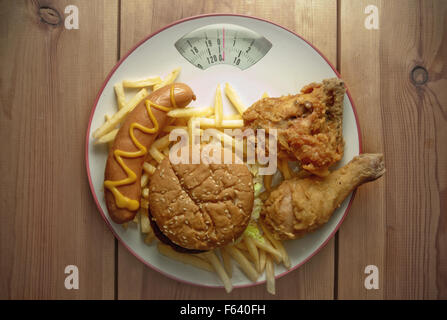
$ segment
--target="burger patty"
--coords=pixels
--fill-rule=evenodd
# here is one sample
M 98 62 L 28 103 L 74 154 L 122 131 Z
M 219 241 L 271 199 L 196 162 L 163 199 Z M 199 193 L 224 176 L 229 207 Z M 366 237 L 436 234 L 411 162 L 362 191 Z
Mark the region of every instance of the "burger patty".
M 155 235 L 161 242 L 170 246 L 175 250 L 182 253 L 188 253 L 193 254 L 205 252 L 205 250 L 199 250 L 187 249 L 180 246 L 171 241 L 169 238 L 162 233 L 157 224 L 152 218 L 152 216 L 150 211 L 148 208 L 148 214 L 151 226 L 153 231 Z
M 160 232 L 174 244 L 182 248 L 192 250 L 210 250 L 231 243 L 241 235 L 248 225 L 252 211 L 254 198 L 252 176 L 245 164 L 180 164 L 174 165 L 165 157 L 151 178 L 149 192 L 150 213 Z

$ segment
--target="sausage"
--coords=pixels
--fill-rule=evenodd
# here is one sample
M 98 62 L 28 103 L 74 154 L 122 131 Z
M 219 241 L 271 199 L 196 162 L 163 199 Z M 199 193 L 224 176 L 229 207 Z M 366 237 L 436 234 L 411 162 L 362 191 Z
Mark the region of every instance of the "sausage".
M 120 224 L 133 220 L 137 212 L 138 208 L 130 209 L 122 205 L 118 206 L 115 196 L 112 192 L 106 185 L 106 181 L 118 181 L 127 178 L 128 175 L 117 161 L 114 155 L 115 150 L 120 150 L 128 152 L 137 152 L 139 149 L 132 140 L 130 134 L 130 126 L 135 122 L 147 128 L 154 128 L 154 125 L 150 119 L 145 104 L 145 100 L 149 100 L 156 104 L 167 107 L 172 107 L 171 102 L 171 89 L 172 85 L 167 85 L 153 92 L 132 111 L 127 116 L 123 124 L 117 134 L 112 147 L 109 152 L 105 172 L 105 198 L 110 217 L 115 222 Z M 141 195 L 141 177 L 146 156 L 145 155 L 135 158 L 121 157 L 127 167 L 135 173 L 137 179 L 133 183 L 116 187 L 118 192 L 131 200 L 135 200 L 139 203 Z M 167 113 L 151 106 L 152 112 L 159 125 L 158 131 L 152 134 L 144 133 L 138 129 L 134 128 L 133 131 L 136 140 L 149 150 L 150 146 L 155 140 L 166 124 L 167 120 Z M 179 83 L 175 83 L 173 93 L 176 107 L 185 107 L 193 100 L 195 100 L 195 96 L 190 87 L 185 84 Z

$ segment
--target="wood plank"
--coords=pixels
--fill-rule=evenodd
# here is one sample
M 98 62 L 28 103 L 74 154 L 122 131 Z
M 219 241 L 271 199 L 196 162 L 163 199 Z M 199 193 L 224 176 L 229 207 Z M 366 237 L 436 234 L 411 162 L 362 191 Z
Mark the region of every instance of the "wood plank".
M 53 299 L 96 298 L 114 298 L 114 239 L 97 211 L 90 192 L 85 171 L 84 141 L 90 112 L 98 90 L 107 73 L 116 61 L 118 4 L 117 0 L 88 2 L 72 0 L 58 1 L 18 1 L 2 2 L 0 24 L 2 45 L 0 49 L 0 95 L 1 99 L 0 136 L 4 138 L 0 162 L 0 174 L 2 181 L 0 188 L 1 218 L 0 229 L 0 298 Z M 80 30 L 66 30 L 62 19 L 58 25 L 45 24 L 39 15 L 39 7 L 51 7 L 64 17 L 64 8 L 71 3 L 79 8 Z M 79 290 L 67 290 L 64 285 L 65 276 L 64 271 L 67 265 L 76 265 L 79 269 Z M 57 21 L 57 16 L 47 16 L 48 21 Z
M 336 1 L 263 1 L 251 2 L 239 0 L 230 2 L 214 1 L 127 1 L 121 3 L 121 24 L 120 49 L 121 55 L 125 54 L 134 44 L 145 36 L 178 19 L 199 14 L 216 12 L 248 14 L 271 20 L 293 30 L 312 42 L 335 64 L 336 60 L 336 27 L 337 23 L 336 14 Z M 229 296 L 221 289 L 210 289 L 182 284 L 167 278 L 146 267 L 128 252 L 120 243 L 118 249 L 118 299 L 166 299 L 170 298 L 181 299 L 257 299 L 272 298 L 266 291 L 264 286 L 234 290 Z M 334 243 L 332 239 L 325 248 L 302 267 L 279 280 L 277 284 L 277 295 L 273 298 L 282 299 L 304 298 L 309 299 L 333 299 L 334 271 Z
M 447 182 L 446 117 L 447 95 L 444 89 L 447 83 L 447 44 L 445 40 L 447 33 L 447 2 L 441 1 L 341 1 L 341 72 L 351 89 L 357 104 L 364 145 L 364 152 L 385 152 L 387 170 L 384 179 L 360 188 L 351 213 L 340 232 L 339 243 L 339 275 L 338 280 L 339 298 L 377 298 L 394 299 L 447 298 L 447 249 L 446 245 L 447 229 L 446 208 Z M 377 4 L 380 11 L 380 30 L 370 30 L 363 28 L 364 15 L 363 10 L 368 4 Z M 378 265 L 380 272 L 380 290 L 367 291 L 364 287 L 364 267 L 370 264 Z M 411 70 L 418 65 L 423 66 L 428 72 L 428 83 L 416 86 L 410 79 Z
M 379 31 L 373 30 L 368 30 L 363 26 L 366 15 L 362 12 L 368 4 L 377 5 L 382 10 L 377 1 L 341 1 L 340 19 L 341 23 L 340 48 L 340 71 L 350 90 L 357 108 L 358 118 L 361 130 L 363 152 L 384 153 L 383 145 L 380 92 L 380 62 Z M 365 185 L 358 189 L 350 211 L 339 232 L 338 281 L 338 299 L 348 299 L 383 298 L 383 288 L 379 284 L 379 290 L 366 290 L 364 286 L 364 270 L 366 266 L 372 264 L 377 266 L 380 272 L 384 270 L 385 238 L 385 181 L 388 175 L 386 175 L 377 181 Z

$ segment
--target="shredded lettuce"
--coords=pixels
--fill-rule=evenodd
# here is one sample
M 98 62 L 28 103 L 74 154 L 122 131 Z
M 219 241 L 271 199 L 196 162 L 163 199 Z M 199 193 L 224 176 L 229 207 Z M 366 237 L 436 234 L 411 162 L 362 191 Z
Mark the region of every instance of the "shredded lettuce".
M 255 223 L 250 223 L 247 227 L 245 231 L 244 230 L 244 235 L 248 236 L 252 238 L 260 241 L 263 242 L 265 241 L 258 227 Z
M 252 214 L 251 216 L 252 220 L 258 220 L 260 215 L 260 213 L 262 209 L 263 204 L 261 200 L 259 198 L 255 198 L 253 206 Z
M 254 185 L 254 197 L 258 198 L 261 192 L 261 190 L 263 186 L 261 183 L 257 182 Z
M 259 172 L 259 165 L 257 164 L 251 164 L 253 165 L 248 165 L 249 171 L 252 173 L 253 177 L 253 182 L 254 198 L 254 203 L 251 218 L 253 220 L 258 220 L 262 207 L 263 204 L 259 197 L 263 190 L 263 177 L 258 174 Z

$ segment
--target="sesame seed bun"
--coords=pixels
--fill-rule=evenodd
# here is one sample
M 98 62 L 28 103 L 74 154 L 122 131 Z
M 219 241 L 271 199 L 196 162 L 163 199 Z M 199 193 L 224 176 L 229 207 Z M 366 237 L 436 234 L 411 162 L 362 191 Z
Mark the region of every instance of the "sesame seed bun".
M 178 250 L 177 246 L 189 250 L 209 250 L 226 245 L 237 239 L 244 232 L 249 222 L 254 200 L 252 176 L 245 164 L 180 164 L 174 165 L 165 157 L 151 178 L 149 189 L 149 195 L 150 213 L 152 220 L 162 235 L 160 240 L 176 244 L 172 247 Z

